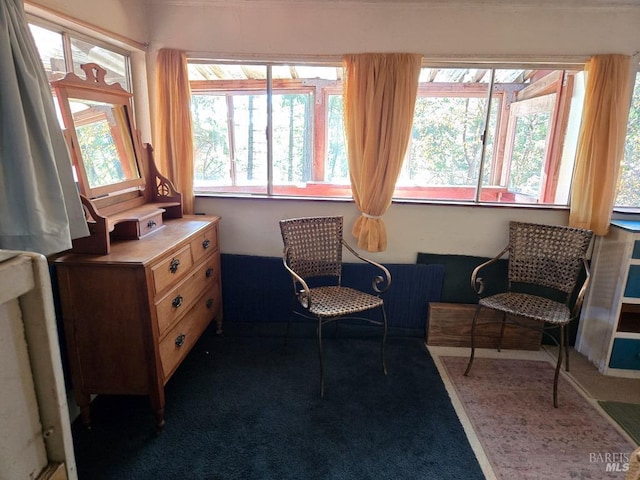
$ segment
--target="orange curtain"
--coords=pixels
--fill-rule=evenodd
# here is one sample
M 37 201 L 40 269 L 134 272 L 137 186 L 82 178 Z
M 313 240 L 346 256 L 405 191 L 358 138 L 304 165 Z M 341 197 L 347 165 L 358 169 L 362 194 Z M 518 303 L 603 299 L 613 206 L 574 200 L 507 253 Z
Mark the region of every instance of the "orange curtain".
M 608 231 L 620 173 L 620 166 L 623 156 L 632 85 L 631 68 L 631 57 L 620 55 L 596 55 L 589 60 L 585 67 L 587 74 L 582 122 L 580 130 L 571 198 L 569 226 L 592 229 L 596 235 L 606 235 Z
M 192 122 L 190 112 L 191 93 L 188 80 L 186 56 L 184 52 L 168 49 L 160 49 L 157 56 L 155 83 L 155 98 L 156 114 L 155 133 L 154 137 L 155 143 L 154 150 L 159 170 L 171 180 L 178 191 L 183 194 L 183 213 L 193 213 L 194 196 L 193 191 L 193 149 Z
M 358 247 L 371 252 L 385 251 L 387 246 L 386 230 L 382 217 L 390 205 L 396 181 L 400 171 L 410 136 L 411 131 L 422 56 L 418 54 L 393 53 L 389 54 L 373 54 L 348 54 L 343 57 L 344 78 L 344 117 L 352 193 L 356 204 L 362 214 L 353 226 L 352 233 L 358 240 Z

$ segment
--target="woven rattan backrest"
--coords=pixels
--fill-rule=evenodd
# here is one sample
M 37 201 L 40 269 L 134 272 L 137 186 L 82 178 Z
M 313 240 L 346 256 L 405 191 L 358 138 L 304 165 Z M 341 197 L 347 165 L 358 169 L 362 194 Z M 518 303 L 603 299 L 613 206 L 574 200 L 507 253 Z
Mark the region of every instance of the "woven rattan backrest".
M 341 274 L 342 260 L 343 216 L 336 217 L 310 217 L 280 220 L 280 228 L 285 248 L 287 252 L 289 266 L 304 279 L 323 276 L 334 276 L 340 278 Z
M 568 295 L 572 293 L 583 266 L 582 259 L 586 256 L 593 234 L 590 230 L 553 225 L 546 225 L 518 222 L 510 222 L 509 281 L 533 284 L 558 290 Z

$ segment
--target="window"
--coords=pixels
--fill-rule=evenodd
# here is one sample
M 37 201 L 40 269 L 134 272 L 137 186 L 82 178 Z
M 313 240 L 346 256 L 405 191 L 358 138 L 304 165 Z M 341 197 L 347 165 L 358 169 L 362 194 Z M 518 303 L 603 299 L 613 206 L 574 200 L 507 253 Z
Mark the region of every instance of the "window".
M 582 105 L 581 73 L 574 70 L 544 69 L 520 66 L 516 69 L 426 67 L 422 69 L 409 147 L 393 198 L 429 200 L 567 205 Z M 209 192 L 332 197 L 351 197 L 342 115 L 341 65 L 309 66 L 216 64 L 193 61 L 189 66 L 194 124 L 195 188 L 200 194 Z
M 629 116 L 627 130 L 623 161 L 621 167 L 621 172 L 616 201 L 615 203 L 617 207 L 623 207 L 640 208 L 640 73 L 636 73 L 635 83 Z
M 49 81 L 60 79 L 68 72 L 72 72 L 84 78 L 84 73 L 79 66 L 86 63 L 96 63 L 107 70 L 106 83 L 119 83 L 126 91 L 131 91 L 131 85 L 129 68 L 129 58 L 127 53 L 75 34 L 67 32 L 52 26 L 44 26 L 34 23 L 28 23 Z
M 282 66 L 191 63 L 188 68 L 192 92 L 192 113 L 194 134 L 194 184 L 197 191 L 236 193 L 254 193 L 282 195 L 311 195 L 351 197 L 342 124 L 341 67 Z M 272 159 L 270 168 L 268 158 Z M 269 125 L 269 107 L 271 120 Z

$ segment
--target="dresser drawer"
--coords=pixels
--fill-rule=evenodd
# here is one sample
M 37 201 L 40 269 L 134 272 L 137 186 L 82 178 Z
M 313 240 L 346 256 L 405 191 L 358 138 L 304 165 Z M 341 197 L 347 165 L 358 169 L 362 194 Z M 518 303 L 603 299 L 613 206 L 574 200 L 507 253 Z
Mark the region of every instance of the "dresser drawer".
M 212 290 L 213 286 L 217 286 L 219 272 L 217 257 L 214 256 L 204 262 L 193 271 L 193 273 L 183 280 L 156 304 L 156 310 L 160 337 L 162 337 L 166 330 L 187 312 L 206 289 Z
M 219 289 L 217 287 L 211 292 L 207 292 L 199 298 L 194 306 L 183 318 L 178 324 L 174 326 L 160 343 L 160 353 L 161 363 L 165 381 L 171 376 L 176 368 L 191 349 L 207 326 L 218 311 L 218 305 L 219 301 L 218 294 Z
M 631 370 L 640 370 L 640 339 L 616 338 L 614 341 L 609 364 L 610 368 L 626 369 Z
M 112 236 L 115 239 L 139 239 L 152 232 L 155 232 L 163 227 L 163 219 L 162 215 L 163 209 L 155 209 L 155 210 L 139 218 L 126 220 L 115 224 Z
M 196 263 L 203 257 L 216 251 L 218 247 L 217 244 L 217 235 L 215 226 L 211 226 L 196 236 L 194 238 L 191 242 L 191 250 L 194 263 Z
M 172 255 L 167 257 L 163 260 L 151 268 L 154 286 L 154 291 L 156 295 L 163 291 L 166 288 L 175 283 L 185 276 L 190 271 L 193 264 L 190 249 L 190 245 L 187 244 Z

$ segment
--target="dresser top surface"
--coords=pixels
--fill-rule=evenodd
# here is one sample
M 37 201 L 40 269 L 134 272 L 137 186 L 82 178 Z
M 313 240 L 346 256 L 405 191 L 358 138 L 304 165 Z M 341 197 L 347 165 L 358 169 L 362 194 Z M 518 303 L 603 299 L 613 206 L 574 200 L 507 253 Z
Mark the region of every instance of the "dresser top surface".
M 182 218 L 169 220 L 164 223 L 162 228 L 139 239 L 118 241 L 111 243 L 111 252 L 106 255 L 74 253 L 63 254 L 53 259 L 53 263 L 60 264 L 148 264 L 164 254 L 173 247 L 178 245 L 202 232 L 208 227 L 216 224 L 221 218 L 216 216 L 186 216 Z

